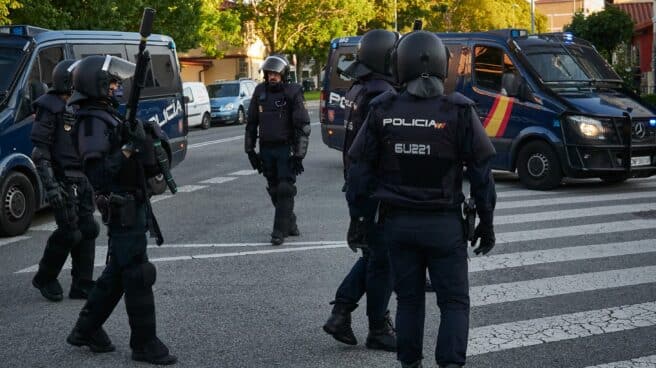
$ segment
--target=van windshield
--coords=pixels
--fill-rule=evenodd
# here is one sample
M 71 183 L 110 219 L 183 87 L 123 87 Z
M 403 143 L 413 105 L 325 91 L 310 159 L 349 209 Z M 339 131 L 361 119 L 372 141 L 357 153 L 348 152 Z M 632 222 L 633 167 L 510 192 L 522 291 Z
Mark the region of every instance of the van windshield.
M 17 71 L 20 65 L 20 61 L 24 53 L 21 49 L 0 46 L 0 99 L 7 90 L 16 76 Z
M 621 79 L 593 49 L 586 48 L 579 46 L 567 46 L 559 47 L 528 47 L 525 52 L 529 62 L 545 83 L 591 82 L 600 81 L 606 81 L 621 82 Z
M 239 84 L 234 83 L 232 84 L 222 84 L 208 85 L 207 88 L 210 99 L 211 98 L 231 97 L 239 95 Z

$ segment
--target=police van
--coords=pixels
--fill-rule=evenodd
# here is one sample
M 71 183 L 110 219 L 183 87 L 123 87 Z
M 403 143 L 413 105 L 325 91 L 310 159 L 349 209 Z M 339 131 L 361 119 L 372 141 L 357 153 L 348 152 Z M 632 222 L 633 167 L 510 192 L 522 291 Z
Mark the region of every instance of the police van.
M 140 38 L 138 33 L 103 31 L 55 31 L 29 26 L 0 26 L 0 234 L 12 236 L 23 233 L 30 225 L 34 212 L 45 205 L 45 195 L 34 164 L 30 158 L 32 147 L 30 135 L 34 114 L 32 103 L 52 84 L 51 73 L 56 64 L 63 59 L 79 59 L 89 55 L 113 55 L 135 62 Z M 151 35 L 148 39 L 148 49 L 151 56 L 151 65 L 138 109 L 138 118 L 157 122 L 170 139 L 164 145 L 173 167 L 185 158 L 187 147 L 187 124 L 179 64 L 174 41 L 169 36 Z M 130 80 L 122 83 L 121 111 L 123 112 L 129 95 Z
M 459 92 L 474 101 L 482 122 L 497 151 L 493 164 L 494 169 L 517 172 L 521 182 L 530 189 L 546 190 L 558 187 L 563 177 L 582 178 L 599 178 L 607 182 L 620 182 L 632 177 L 648 177 L 656 174 L 656 110 L 623 84 L 622 80 L 588 42 L 566 33 L 529 35 L 525 30 L 511 29 L 476 33 L 438 33 L 451 55 L 444 93 Z M 355 60 L 359 37 L 346 37 L 332 40 L 323 81 L 320 105 L 322 139 L 330 147 L 341 150 L 344 133 L 344 96 L 352 81 L 341 73 Z

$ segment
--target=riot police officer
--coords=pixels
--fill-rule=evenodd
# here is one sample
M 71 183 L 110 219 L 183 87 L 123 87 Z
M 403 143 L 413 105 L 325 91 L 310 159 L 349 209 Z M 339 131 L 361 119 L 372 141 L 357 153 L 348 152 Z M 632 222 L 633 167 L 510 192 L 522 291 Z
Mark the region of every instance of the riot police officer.
M 338 341 L 351 345 L 358 344 L 351 327 L 351 312 L 358 306 L 358 302 L 366 292 L 367 296 L 367 313 L 369 321 L 369 332 L 366 342 L 367 348 L 396 351 L 396 340 L 392 322 L 387 309 L 392 290 L 392 285 L 389 255 L 373 220 L 378 201 L 369 198 L 361 209 L 355 205 L 348 208 L 352 219 L 347 238 L 350 245 L 355 252 L 358 245 L 365 246 L 362 257 L 358 259 L 337 290 L 331 315 L 323 327 L 324 331 L 331 335 Z M 346 188 L 349 182 L 347 174 L 350 163 L 347 153 L 366 117 L 369 110 L 368 105 L 373 98 L 382 93 L 393 90 L 390 61 L 392 50 L 398 38 L 397 33 L 377 29 L 368 32 L 363 36 L 359 45 L 356 61 L 343 72 L 355 80 L 345 97 L 345 137 L 343 151 Z M 359 229 L 366 230 L 367 240 L 358 238 L 363 234 Z
M 132 359 L 157 364 L 174 364 L 177 360 L 157 337 L 154 298 L 152 288 L 156 278 L 156 267 L 148 261 L 146 235 L 148 210 L 145 178 L 151 174 L 152 167 L 143 162 L 152 148 L 152 141 L 148 140 L 142 124 L 131 127 L 125 123 L 115 109 L 119 105 L 114 95 L 122 80 L 134 75 L 134 64 L 114 56 L 89 56 L 80 61 L 74 72 L 73 79 L 75 91 L 69 103 L 80 104 L 77 113 L 77 145 L 85 172 L 96 192 L 96 203 L 107 226 L 109 239 L 107 264 L 80 313 L 78 321 L 66 341 L 74 346 L 88 346 L 93 352 L 109 352 L 115 349 L 102 326 L 124 294 L 127 313 L 131 330 L 130 343 Z
M 427 267 L 436 295 L 440 312 L 440 324 L 435 358 L 440 367 L 459 367 L 465 364 L 469 322 L 468 270 L 465 227 L 461 207 L 465 198 L 462 192 L 463 162 L 467 167 L 467 172 L 480 221 L 472 235 L 474 246 L 480 238 L 480 245 L 473 252 L 486 254 L 494 247 L 493 213 L 496 197 L 489 161 L 496 153 L 474 110 L 472 101 L 457 93 L 444 96 L 444 81 L 447 76 L 448 52 L 437 36 L 424 30 L 407 34 L 398 42 L 392 58 L 393 71 L 401 88 L 399 93 L 384 93 L 372 101 L 369 117 L 349 152 L 352 163 L 349 173 L 348 201 L 354 204 L 363 203 L 370 194 L 381 203 L 378 215 L 383 228 L 383 236 L 390 250 L 395 290 L 398 302 L 396 319 L 398 350 L 397 356 L 403 367 L 421 367 L 425 305 L 424 278 Z
M 36 116 L 32 127 L 31 138 L 33 145 L 32 157 L 45 190 L 47 200 L 53 210 L 57 227 L 48 239 L 38 270 L 31 283 L 50 301 L 61 301 L 63 297 L 63 290 L 57 278 L 70 252 L 72 259 L 72 282 L 68 297 L 75 299 L 86 299 L 93 285 L 93 276 L 95 240 L 99 232 L 99 225 L 94 219 L 93 190 L 81 168 L 81 163 L 74 147 L 71 133 L 74 125 L 74 119 L 71 111 L 66 109 L 66 104 L 72 92 L 72 83 L 71 72 L 74 67 L 75 60 L 63 60 L 56 65 L 52 74 L 52 84 L 47 93 L 35 101 Z
M 270 55 L 263 63 L 261 69 L 264 74 L 265 81 L 256 87 L 249 108 L 245 136 L 245 150 L 253 168 L 263 173 L 267 181 L 267 190 L 275 209 L 274 223 L 271 238 L 272 245 L 282 245 L 286 236 L 298 236 L 299 232 L 294 211 L 294 198 L 297 192 L 295 184 L 297 175 L 301 174 L 304 170 L 302 162 L 307 152 L 310 132 L 310 120 L 305 105 L 302 87 L 298 84 L 287 82 L 290 67 L 286 57 L 278 55 Z M 256 154 L 255 147 L 258 137 L 260 152 Z

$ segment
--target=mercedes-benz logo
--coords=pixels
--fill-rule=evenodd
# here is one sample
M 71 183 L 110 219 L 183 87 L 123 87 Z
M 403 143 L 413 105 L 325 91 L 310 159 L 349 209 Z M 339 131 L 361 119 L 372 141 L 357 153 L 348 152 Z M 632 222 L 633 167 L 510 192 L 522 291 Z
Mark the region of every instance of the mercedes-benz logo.
M 644 123 L 642 122 L 638 122 L 634 124 L 633 129 L 633 134 L 635 138 L 641 139 L 645 138 L 646 134 L 646 127 Z

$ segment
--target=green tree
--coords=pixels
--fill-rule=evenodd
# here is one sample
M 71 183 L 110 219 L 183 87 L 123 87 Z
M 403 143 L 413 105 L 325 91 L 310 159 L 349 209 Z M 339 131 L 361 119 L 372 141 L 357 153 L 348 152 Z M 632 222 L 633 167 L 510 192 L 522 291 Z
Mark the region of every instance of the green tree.
M 581 14 L 577 14 L 574 18 L 571 24 L 565 26 L 564 29 L 571 32 L 576 36 L 590 41 L 606 59 L 610 61 L 614 51 L 621 45 L 630 41 L 632 36 L 634 23 L 630 16 L 615 6 L 607 6 L 604 10 L 590 15 L 586 18 Z
M 216 57 L 222 57 L 227 48 L 231 46 L 240 46 L 244 44 L 244 39 L 242 29 L 242 16 L 237 10 L 230 8 L 223 8 L 223 0 L 205 0 L 201 9 L 201 25 L 199 31 L 201 38 L 199 44 L 203 49 L 206 55 Z
M 9 17 L 8 17 L 11 10 L 14 9 L 20 8 L 22 5 L 16 0 L 0 0 L 0 25 L 4 24 L 8 24 L 12 22 L 11 21 Z

